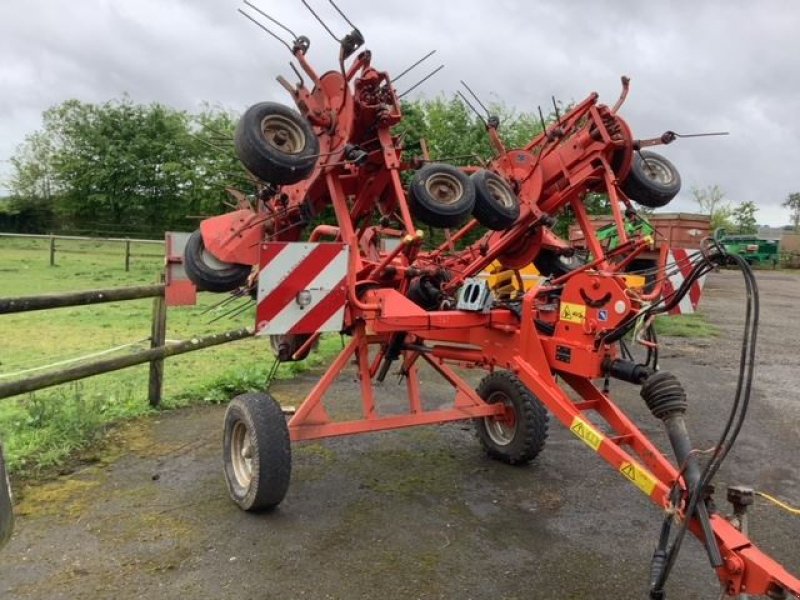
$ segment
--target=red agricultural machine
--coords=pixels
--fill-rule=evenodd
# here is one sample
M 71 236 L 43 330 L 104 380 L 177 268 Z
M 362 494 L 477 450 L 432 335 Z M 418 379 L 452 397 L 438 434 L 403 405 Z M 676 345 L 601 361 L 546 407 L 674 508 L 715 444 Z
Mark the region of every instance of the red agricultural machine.
M 303 360 L 323 332 L 339 332 L 350 340 L 288 422 L 277 402 L 268 393 L 246 394 L 232 400 L 225 417 L 224 469 L 231 496 L 244 511 L 274 507 L 283 500 L 291 477 L 291 442 L 462 420 L 474 420 L 479 440 L 489 456 L 513 465 L 531 462 L 544 447 L 550 414 L 667 513 L 651 569 L 651 598 L 663 598 L 665 584 L 687 530 L 703 543 L 726 596 L 765 595 L 771 598 L 800 597 L 800 582 L 754 545 L 742 531 L 742 516 L 753 496 L 747 489 L 729 490 L 736 516 L 725 517 L 713 505 L 711 480 L 733 444 L 746 413 L 752 379 L 758 303 L 754 279 L 746 264 L 741 265 L 749 291 L 739 388 L 720 440 L 708 459 L 700 462 L 685 428 L 686 395 L 677 377 L 658 368 L 658 343 L 651 323 L 678 303 L 695 280 L 727 258 L 715 240 L 707 240 L 701 252 L 686 260 L 692 268 L 682 287 L 663 293 L 661 284 L 678 265 L 667 263 L 666 246 L 645 287 L 625 274 L 632 262 L 650 247 L 651 238 L 627 235 L 626 222 L 637 218 L 634 202 L 651 208 L 668 203 L 680 189 L 680 176 L 668 160 L 643 148 L 674 140 L 672 131 L 652 140 L 637 140 L 619 113 L 629 87 L 624 77 L 621 97 L 610 107 L 599 103 L 595 93 L 557 117 L 523 148 L 506 148 L 497 118 L 486 118 L 486 128 L 495 156 L 487 165 L 462 167 L 406 156 L 404 139 L 395 132 L 404 115 L 391 75 L 376 68 L 357 28 L 340 40 L 339 69 L 319 75 L 307 60 L 310 43 L 247 2 L 250 7 L 294 37 L 287 46 L 300 68 L 296 86 L 279 77 L 297 108 L 263 102 L 245 111 L 235 135 L 236 154 L 258 183 L 254 204 L 243 201 L 239 210 L 205 220 L 186 245 L 185 269 L 199 289 L 218 292 L 249 289 L 257 298 L 257 334 L 269 336 L 279 361 Z M 641 387 L 641 396 L 655 417 L 664 423 L 676 457 L 673 465 L 596 383 L 612 377 Z M 334 421 L 326 410 L 324 397 L 338 376 L 352 362 L 358 372 L 363 412 L 358 420 Z M 613 250 L 601 244 L 588 218 L 584 199 L 591 193 L 608 194 L 619 243 Z M 495 263 L 515 278 L 531 262 L 548 278 L 540 285 L 510 293 L 493 288 L 480 273 Z M 425 363 L 455 388 L 452 407 L 432 410 L 423 407 L 418 368 Z M 406 414 L 382 415 L 375 387 L 392 369 L 404 380 L 409 401 Z M 572 246 L 552 231 L 557 215 L 569 209 L 583 230 L 588 255 L 577 261 Z M 445 242 L 428 248 L 418 223 L 446 230 Z M 488 373 L 475 390 L 454 367 L 482 368 Z M 646 348 L 647 358 L 637 363 L 628 346 L 632 339 Z M 336 223 L 320 223 L 320 216 L 332 208 Z

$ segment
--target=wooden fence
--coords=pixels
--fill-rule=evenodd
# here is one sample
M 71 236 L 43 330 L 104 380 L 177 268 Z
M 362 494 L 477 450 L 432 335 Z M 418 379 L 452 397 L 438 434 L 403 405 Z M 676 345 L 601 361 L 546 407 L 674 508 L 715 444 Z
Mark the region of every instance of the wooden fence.
M 150 363 L 148 397 L 151 406 L 159 406 L 162 401 L 164 364 L 165 358 L 251 337 L 254 333 L 252 329 L 240 329 L 192 338 L 181 342 L 166 344 L 167 308 L 165 298 L 165 284 L 116 288 L 69 293 L 9 298 L 0 298 L 0 315 L 75 306 L 81 306 L 146 298 L 153 298 L 150 348 L 123 356 L 101 360 L 0 384 L 0 399 L 17 395 L 72 381 L 145 363 Z
M 57 241 L 76 241 L 104 243 L 115 243 L 122 244 L 124 249 L 124 261 L 125 271 L 129 271 L 132 257 L 163 257 L 163 252 L 159 254 L 149 253 L 132 254 L 132 244 L 145 244 L 164 245 L 164 240 L 157 240 L 129 238 L 98 237 L 34 234 L 0 233 L 0 238 L 25 239 L 35 239 L 48 241 L 49 259 L 50 266 L 56 266 L 56 253 L 73 253 L 80 254 L 87 253 L 86 251 L 70 249 L 57 245 Z

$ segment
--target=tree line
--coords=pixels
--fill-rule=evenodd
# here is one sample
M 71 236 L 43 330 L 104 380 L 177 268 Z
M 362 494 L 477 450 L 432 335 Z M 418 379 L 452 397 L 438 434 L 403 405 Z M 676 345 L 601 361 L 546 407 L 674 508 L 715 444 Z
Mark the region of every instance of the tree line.
M 194 230 L 202 217 L 226 211 L 229 198 L 225 190 L 228 185 L 251 193 L 254 185 L 234 154 L 233 137 L 238 114 L 209 106 L 193 113 L 158 104 L 136 104 L 126 97 L 100 104 L 69 100 L 44 112 L 42 129 L 28 135 L 11 160 L 10 197 L 0 200 L 0 229 L 7 231 L 160 237 L 165 230 Z M 491 160 L 492 153 L 484 123 L 456 98 L 439 97 L 404 102 L 404 121 L 397 127 L 410 157 L 422 155 L 420 139 L 425 139 L 430 158 L 461 165 Z M 497 105 L 490 108 L 500 118 L 500 134 L 509 148 L 525 146 L 543 128 L 538 116 Z M 605 212 L 607 205 L 603 197 L 591 198 L 591 212 Z
M 196 112 L 181 111 L 161 104 L 136 104 L 126 97 L 100 104 L 69 100 L 44 112 L 42 129 L 28 135 L 11 160 L 10 197 L 0 200 L 0 230 L 22 232 L 161 237 L 166 230 L 194 230 L 203 217 L 226 211 L 230 200 L 225 190 L 229 185 L 251 193 L 254 184 L 234 154 L 233 136 L 238 116 L 230 111 L 208 106 Z M 395 132 L 403 137 L 408 156 L 422 156 L 420 140 L 425 138 L 430 159 L 458 164 L 473 164 L 490 160 L 493 155 L 483 121 L 475 115 L 455 96 L 404 102 L 404 119 Z M 717 185 L 692 191 L 701 209 L 712 217 L 713 226 L 724 226 L 745 233 L 756 230 L 756 205 L 749 201 L 732 208 Z M 539 116 L 496 104 L 489 109 L 500 118 L 500 134 L 508 148 L 523 147 L 543 129 Z M 609 213 L 608 197 L 600 194 L 585 198 L 591 214 Z M 795 228 L 800 224 L 800 194 L 792 194 L 783 205 L 791 210 Z M 571 218 L 566 213 L 555 228 L 564 235 Z

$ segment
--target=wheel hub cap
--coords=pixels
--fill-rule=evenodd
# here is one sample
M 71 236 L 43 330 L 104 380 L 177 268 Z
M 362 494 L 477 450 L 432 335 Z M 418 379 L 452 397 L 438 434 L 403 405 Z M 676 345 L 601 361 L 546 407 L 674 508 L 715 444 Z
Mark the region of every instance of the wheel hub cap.
M 264 118 L 262 122 L 262 132 L 267 142 L 274 147 L 284 153 L 289 154 L 298 154 L 303 151 L 306 145 L 306 140 L 305 135 L 301 128 L 285 117 L 278 115 L 271 115 Z
M 456 178 L 451 175 L 442 173 L 437 173 L 426 180 L 425 187 L 430 196 L 442 204 L 448 205 L 456 203 L 463 195 L 463 189 L 461 184 Z
M 231 444 L 230 457 L 236 481 L 241 487 L 247 488 L 252 480 L 253 466 L 252 468 L 253 447 L 251 437 L 246 425 L 239 420 L 234 426 L 231 436 Z

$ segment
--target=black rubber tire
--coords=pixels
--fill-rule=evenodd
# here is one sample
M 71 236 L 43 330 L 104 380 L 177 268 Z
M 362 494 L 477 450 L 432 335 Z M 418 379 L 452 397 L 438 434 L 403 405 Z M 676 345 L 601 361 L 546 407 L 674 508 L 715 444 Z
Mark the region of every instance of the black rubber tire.
M 239 507 L 246 511 L 256 511 L 274 508 L 283 500 L 288 490 L 291 474 L 291 445 L 286 419 L 279 404 L 268 393 L 245 393 L 234 398 L 227 407 L 224 420 L 223 453 L 224 473 L 230 496 Z M 250 481 L 244 481 L 237 476 L 233 455 L 238 447 L 236 441 L 240 435 L 249 436 L 251 473 Z M 240 425 L 245 428 L 246 433 L 241 434 Z
M 632 200 L 643 206 L 651 208 L 658 208 L 667 205 L 679 192 L 681 188 L 681 177 L 675 166 L 668 160 L 660 154 L 650 151 L 634 152 L 632 160 L 631 170 L 621 187 L 622 191 Z
M 10 540 L 14 526 L 13 497 L 8 476 L 3 450 L 2 444 L 0 444 L 0 550 Z
M 533 260 L 534 265 L 542 276 L 549 277 L 559 277 L 572 271 L 584 264 L 578 255 L 574 254 L 569 257 L 555 253 L 554 251 L 543 248 Z
M 207 261 L 204 243 L 200 229 L 192 233 L 187 241 L 184 251 L 184 269 L 188 277 L 200 291 L 218 292 L 228 292 L 236 289 L 245 284 L 252 270 L 250 266 L 232 263 L 223 263 L 219 260 L 220 266 L 211 264 Z
M 502 401 L 510 403 L 514 410 L 516 418 L 509 441 L 502 444 L 492 437 L 491 429 L 496 421 L 491 417 L 475 420 L 475 428 L 478 439 L 489 457 L 511 465 L 523 465 L 529 463 L 543 450 L 548 434 L 549 416 L 545 408 L 516 375 L 509 371 L 498 370 L 482 379 L 476 391 L 488 403 Z
M 300 361 L 305 359 L 315 347 L 316 343 L 309 347 L 299 356 L 295 359 L 293 355 L 311 336 L 311 334 L 276 334 L 270 336 L 270 344 L 274 354 L 282 362 L 287 362 Z
M 442 163 L 433 163 L 424 166 L 415 173 L 409 185 L 409 197 L 411 210 L 414 216 L 428 226 L 443 228 L 452 228 L 461 225 L 472 213 L 475 203 L 475 188 L 471 178 L 455 167 Z M 443 196 L 448 193 L 453 197 L 445 202 L 431 192 L 431 186 L 436 186 Z
M 317 162 L 319 151 L 319 141 L 308 122 L 296 111 L 284 105 L 272 102 L 263 102 L 250 107 L 240 119 L 235 132 L 235 148 L 238 158 L 249 171 L 263 181 L 279 185 L 288 185 L 296 183 L 308 177 L 313 171 Z M 281 131 L 291 133 L 282 145 L 275 144 L 274 138 L 266 136 L 262 125 L 268 118 Z
M 476 194 L 475 203 L 472 214 L 483 226 L 489 229 L 499 231 L 505 230 L 512 226 L 519 217 L 520 213 L 520 200 L 505 180 L 498 175 L 488 170 L 482 169 L 472 174 L 470 178 L 474 185 Z

